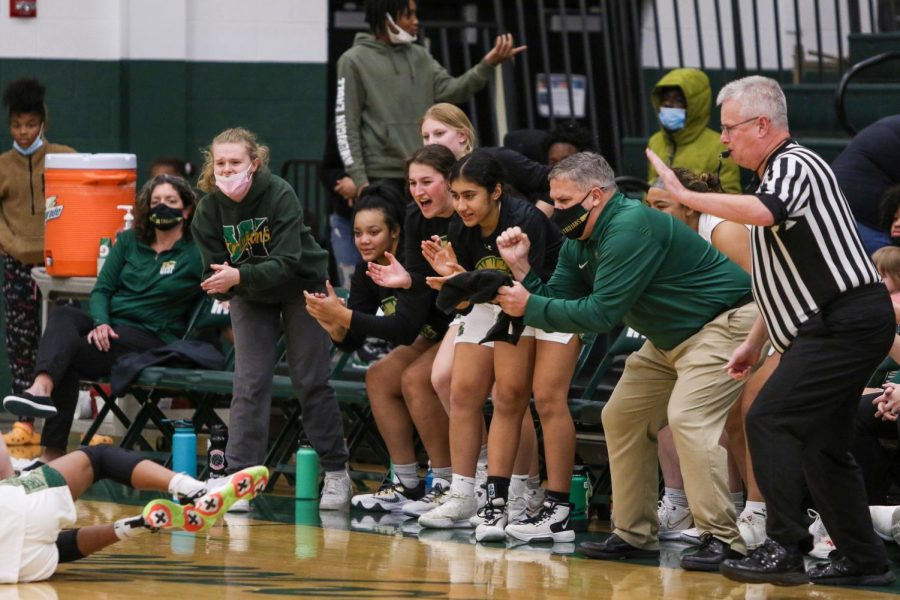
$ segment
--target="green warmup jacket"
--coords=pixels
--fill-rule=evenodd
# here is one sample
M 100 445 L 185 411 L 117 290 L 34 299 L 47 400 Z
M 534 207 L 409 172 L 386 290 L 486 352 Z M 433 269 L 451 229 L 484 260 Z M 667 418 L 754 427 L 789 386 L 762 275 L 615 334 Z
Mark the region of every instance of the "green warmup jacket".
M 89 308 L 94 325 L 108 324 L 114 328 L 122 324 L 152 332 L 167 343 L 177 340 L 184 332 L 189 314 L 202 296 L 200 284 L 203 267 L 196 244 L 192 240 L 180 239 L 171 249 L 158 254 L 148 245 L 138 240 L 134 228 L 119 233 L 91 292 Z
M 436 102 L 460 103 L 466 100 L 486 84 L 494 69 L 483 61 L 457 78 L 452 77 L 420 44 L 389 44 L 376 40 L 370 33 L 358 33 L 351 48 L 340 57 L 337 64 L 337 89 L 335 111 L 336 138 L 339 152 L 347 172 L 357 186 L 367 183 L 370 178 L 403 178 L 405 161 L 422 143 L 420 122 L 426 110 Z
M 721 185 L 727 193 L 737 193 L 741 192 L 739 167 L 730 159 L 720 159 L 719 154 L 727 149 L 719 140 L 719 133 L 707 127 L 710 117 L 712 94 L 709 80 L 705 72 L 690 68 L 680 68 L 669 72 L 657 83 L 651 96 L 654 114 L 658 114 L 661 105 L 660 98 L 660 88 L 679 87 L 687 100 L 685 127 L 675 132 L 669 132 L 662 128 L 649 139 L 648 147 L 670 166 L 686 168 L 698 173 L 719 173 Z M 648 180 L 651 184 L 658 176 L 651 163 L 648 174 Z
M 532 269 L 522 283 L 533 293 L 526 306 L 525 323 L 544 330 L 562 332 L 606 332 L 622 322 L 642 334 L 660 349 L 670 350 L 694 334 L 715 317 L 747 296 L 751 290 L 748 274 L 677 219 L 617 193 L 607 203 L 596 222 L 591 236 L 586 240 L 566 240 L 560 252 L 556 269 L 548 282 L 543 284 Z
M 192 224 L 192 233 L 199 247 L 204 267 L 203 280 L 214 274 L 209 265 L 228 263 L 240 271 L 240 283 L 226 294 L 216 295 L 220 301 L 234 296 L 262 303 L 279 303 L 321 285 L 325 281 L 328 257 L 327 252 L 320 247 L 303 221 L 302 208 L 294 191 L 288 183 L 265 168 L 261 168 L 253 177 L 251 188 L 241 201 L 235 202 L 216 189 L 200 200 Z

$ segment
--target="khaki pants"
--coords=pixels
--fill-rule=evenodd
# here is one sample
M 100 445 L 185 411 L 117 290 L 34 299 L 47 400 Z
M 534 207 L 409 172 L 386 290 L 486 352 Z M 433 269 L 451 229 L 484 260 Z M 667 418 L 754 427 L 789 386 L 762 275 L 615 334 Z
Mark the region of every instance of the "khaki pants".
M 747 552 L 736 525 L 736 512 L 728 489 L 726 451 L 718 444 L 729 410 L 740 394 L 744 382 L 731 380 L 724 368 L 735 348 L 743 342 L 758 314 L 756 304 L 750 304 L 723 312 L 692 336 L 670 351 L 659 350 L 649 341 L 627 360 L 624 373 L 602 414 L 602 420 L 608 447 L 612 481 L 613 517 L 617 535 L 632 546 L 648 549 L 658 548 L 658 484 L 657 431 L 669 423 L 680 459 L 685 489 L 696 527 L 702 532 L 708 531 L 740 552 Z

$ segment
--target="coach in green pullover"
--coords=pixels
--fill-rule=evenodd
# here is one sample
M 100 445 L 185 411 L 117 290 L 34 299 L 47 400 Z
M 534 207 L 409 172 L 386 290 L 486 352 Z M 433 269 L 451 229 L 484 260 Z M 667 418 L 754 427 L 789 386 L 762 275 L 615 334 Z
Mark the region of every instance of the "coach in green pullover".
M 578 549 L 587 556 L 603 559 L 657 555 L 658 493 L 657 431 L 669 423 L 678 449 L 688 499 L 698 530 L 710 533 L 696 553 L 683 557 L 682 567 L 693 570 L 717 570 L 720 561 L 746 552 L 737 528 L 735 509 L 728 490 L 725 451 L 718 444 L 729 409 L 740 394 L 741 384 L 729 378 L 724 368 L 734 348 L 744 340 L 757 314 L 746 273 L 678 220 L 625 197 L 616 189 L 613 171 L 600 155 L 580 152 L 557 164 L 550 174 L 550 194 L 555 206 L 554 220 L 567 237 L 552 277 L 545 285 L 529 270 L 527 237 L 514 227 L 499 237 L 497 246 L 518 282 L 498 293 L 503 310 L 513 316 L 524 316 L 526 324 L 557 332 L 607 332 L 622 321 L 649 339 L 630 359 L 602 415 L 612 475 L 615 533 L 602 543 L 586 542 Z

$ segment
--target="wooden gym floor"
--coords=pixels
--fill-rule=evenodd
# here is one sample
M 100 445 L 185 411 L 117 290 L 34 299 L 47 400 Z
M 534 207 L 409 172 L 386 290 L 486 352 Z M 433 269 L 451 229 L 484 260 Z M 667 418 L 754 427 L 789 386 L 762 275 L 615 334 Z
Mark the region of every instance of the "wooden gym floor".
M 318 512 L 315 503 L 301 503 L 288 496 L 270 495 L 258 498 L 250 516 L 229 515 L 206 535 L 160 532 L 121 542 L 104 552 L 61 567 L 47 583 L 0 587 L 0 600 L 25 599 L 214 598 L 262 598 L 276 596 L 326 598 L 536 598 L 647 599 L 651 598 L 816 599 L 896 598 L 899 589 L 865 590 L 808 585 L 794 588 L 736 584 L 716 574 L 688 573 L 676 567 L 682 546 L 667 547 L 659 561 L 612 562 L 588 560 L 575 555 L 573 544 L 541 545 L 475 544 L 470 530 L 419 532 L 414 520 L 405 522 L 391 515 Z M 78 503 L 79 525 L 107 523 L 121 517 L 137 514 L 153 494 L 135 492 L 113 483 L 100 482 Z M 579 539 L 602 539 L 602 530 L 579 535 Z M 895 561 L 900 560 L 900 548 L 889 548 Z

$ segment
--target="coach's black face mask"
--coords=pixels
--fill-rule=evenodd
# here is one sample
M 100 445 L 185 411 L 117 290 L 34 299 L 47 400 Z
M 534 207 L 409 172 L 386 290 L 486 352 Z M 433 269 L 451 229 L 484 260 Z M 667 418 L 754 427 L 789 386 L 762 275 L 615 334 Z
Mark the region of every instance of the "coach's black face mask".
M 581 201 L 567 208 L 563 209 L 556 208 L 551 219 L 559 228 L 562 234 L 570 239 L 577 240 L 583 235 L 590 212 L 583 207 L 583 203 L 593 190 L 589 190 L 581 200 Z

